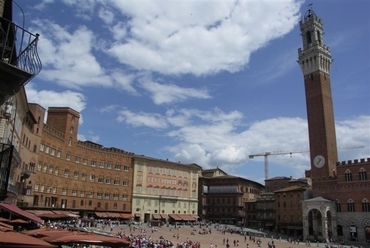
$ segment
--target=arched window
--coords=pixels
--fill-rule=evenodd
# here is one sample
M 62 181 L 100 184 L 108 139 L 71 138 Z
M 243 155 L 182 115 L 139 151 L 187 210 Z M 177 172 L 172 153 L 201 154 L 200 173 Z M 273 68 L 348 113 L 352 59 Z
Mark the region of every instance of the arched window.
M 359 173 L 359 179 L 360 181 L 364 181 L 367 180 L 367 174 L 365 169 L 364 168 L 360 168 Z
M 350 212 L 355 212 L 355 205 L 352 199 L 349 199 L 347 202 L 347 211 Z
M 347 182 L 352 181 L 352 174 L 350 170 L 348 168 L 345 173 L 345 181 Z
M 311 33 L 312 32 L 308 31 L 307 30 L 306 35 L 307 44 L 311 44 L 312 42 Z
M 365 212 L 370 212 L 370 203 L 368 199 L 364 198 L 362 201 L 362 211 Z
M 337 212 L 341 212 L 341 204 L 339 200 L 337 198 L 336 201 L 336 210 Z

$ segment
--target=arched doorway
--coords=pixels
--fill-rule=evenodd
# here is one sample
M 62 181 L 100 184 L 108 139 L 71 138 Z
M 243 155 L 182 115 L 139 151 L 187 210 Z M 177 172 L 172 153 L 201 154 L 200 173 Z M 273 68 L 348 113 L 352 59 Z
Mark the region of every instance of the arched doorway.
M 314 198 L 303 201 L 302 208 L 304 209 L 303 214 L 303 237 L 311 241 L 327 242 L 330 240 L 337 240 L 336 208 L 335 202 L 326 199 L 321 197 Z
M 311 209 L 308 213 L 308 221 L 309 239 L 310 239 L 314 241 L 321 241 L 323 238 L 323 231 L 322 220 L 322 216 L 321 212 L 317 209 Z
M 368 243 L 370 243 L 370 226 L 365 226 L 365 231 L 364 229 L 365 232 L 365 236 L 367 244 Z

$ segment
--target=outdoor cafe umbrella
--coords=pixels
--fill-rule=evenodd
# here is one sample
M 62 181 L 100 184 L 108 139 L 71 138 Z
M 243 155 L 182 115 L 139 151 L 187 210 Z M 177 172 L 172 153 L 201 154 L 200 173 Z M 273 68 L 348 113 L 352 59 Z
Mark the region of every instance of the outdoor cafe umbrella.
M 21 219 L 15 219 L 13 220 L 8 221 L 9 224 L 26 224 L 29 222 Z
M 53 248 L 58 247 L 43 240 L 32 237 L 21 233 L 8 230 L 9 231 L 4 230 L 6 231 L 0 231 L 0 247 L 17 248 Z
M 110 247 L 119 246 L 129 246 L 131 242 L 126 239 L 122 239 L 115 237 L 111 237 L 94 234 L 86 233 L 80 233 L 76 232 L 78 233 L 72 233 L 69 235 L 65 235 L 60 237 L 53 240 L 51 240 L 47 238 L 43 239 L 53 244 L 59 244 L 57 245 L 68 244 L 75 244 L 73 243 L 82 244 L 88 244 L 106 246 L 112 246 Z
M 13 226 L 10 225 L 6 223 L 0 222 L 0 227 L 2 232 L 3 230 L 4 229 L 9 230 L 13 230 Z

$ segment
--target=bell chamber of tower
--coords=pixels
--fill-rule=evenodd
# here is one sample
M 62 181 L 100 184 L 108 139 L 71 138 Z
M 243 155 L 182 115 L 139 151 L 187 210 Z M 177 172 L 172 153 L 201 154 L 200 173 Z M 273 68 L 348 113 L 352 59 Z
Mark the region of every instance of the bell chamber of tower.
M 330 75 L 330 69 L 332 61 L 329 47 L 325 45 L 323 37 L 323 27 L 321 19 L 318 18 L 314 12 L 310 8 L 306 13 L 303 20 L 300 21 L 301 34 L 303 43 L 303 49 L 301 48 L 298 49 L 299 58 L 298 63 L 300 64 L 303 74 L 306 75 L 310 74 L 316 71 L 320 71 Z

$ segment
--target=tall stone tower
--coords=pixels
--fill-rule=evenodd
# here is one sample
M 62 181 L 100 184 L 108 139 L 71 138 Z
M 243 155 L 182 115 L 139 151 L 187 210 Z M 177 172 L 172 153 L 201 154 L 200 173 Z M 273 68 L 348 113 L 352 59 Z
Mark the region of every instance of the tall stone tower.
M 325 45 L 323 37 L 323 26 L 322 22 L 311 9 L 306 12 L 304 17 L 300 22 L 300 27 L 303 44 L 303 48 L 298 48 L 298 53 L 299 57 L 298 62 L 302 70 L 304 78 L 309 137 L 311 165 L 311 176 L 313 183 L 326 180 L 331 177 L 336 175 L 336 164 L 338 160 L 336 138 L 335 125 L 330 78 L 330 69 L 332 62 L 331 54 L 329 48 Z

